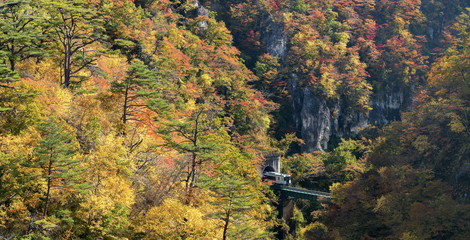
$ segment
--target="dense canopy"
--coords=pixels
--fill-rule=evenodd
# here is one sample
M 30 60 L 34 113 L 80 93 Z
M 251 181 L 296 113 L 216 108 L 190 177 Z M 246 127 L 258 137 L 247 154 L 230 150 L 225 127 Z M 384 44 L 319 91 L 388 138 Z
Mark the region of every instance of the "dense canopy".
M 0 3 L 0 239 L 464 239 L 470 232 L 470 6 L 466 0 L 258 0 L 5 0 Z M 278 219 L 277 206 L 282 203 L 258 173 L 266 155 L 275 153 L 282 156 L 282 172 L 292 175 L 293 186 L 333 193 L 331 202 L 293 200 L 292 214 L 286 219 Z

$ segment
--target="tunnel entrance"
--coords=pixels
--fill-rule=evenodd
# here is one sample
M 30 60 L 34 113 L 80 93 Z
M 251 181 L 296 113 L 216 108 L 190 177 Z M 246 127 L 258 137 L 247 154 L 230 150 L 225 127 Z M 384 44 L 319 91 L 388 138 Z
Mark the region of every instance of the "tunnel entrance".
M 272 166 L 268 166 L 264 168 L 263 173 L 268 172 L 275 172 L 275 170 Z

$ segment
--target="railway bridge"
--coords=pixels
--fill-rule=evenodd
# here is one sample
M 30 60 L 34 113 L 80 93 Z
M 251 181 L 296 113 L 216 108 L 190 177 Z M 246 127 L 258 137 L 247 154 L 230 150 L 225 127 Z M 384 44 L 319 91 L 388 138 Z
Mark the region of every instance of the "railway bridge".
M 292 215 L 293 211 L 293 203 L 292 199 L 304 199 L 312 201 L 324 202 L 328 202 L 332 198 L 330 193 L 312 190 L 300 188 L 277 184 L 275 184 L 270 187 L 279 197 L 279 202 L 278 206 L 279 212 L 279 218 L 290 219 Z M 279 154 L 273 153 L 265 154 L 265 161 L 261 166 L 259 171 L 262 176 L 265 172 L 275 172 L 280 173 L 281 169 L 281 158 Z
M 274 191 L 279 197 L 278 206 L 277 205 L 278 211 L 278 218 L 291 219 L 293 214 L 294 204 L 293 199 L 304 199 L 321 203 L 328 203 L 331 198 L 330 193 L 324 192 L 293 187 L 280 185 L 272 185 L 271 187 Z
M 279 185 L 274 185 L 270 187 L 274 190 L 280 190 L 281 196 L 281 198 L 294 198 L 305 199 L 309 200 L 316 201 L 318 197 L 327 199 L 331 198 L 331 194 L 330 193 L 312 190 L 305 189 Z

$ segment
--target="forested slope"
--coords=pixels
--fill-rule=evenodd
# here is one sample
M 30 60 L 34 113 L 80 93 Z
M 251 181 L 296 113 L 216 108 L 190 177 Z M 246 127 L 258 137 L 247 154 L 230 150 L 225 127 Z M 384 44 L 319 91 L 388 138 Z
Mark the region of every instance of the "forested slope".
M 357 180 L 341 185 L 335 185 L 333 189 L 337 197 L 335 204 L 337 208 L 330 209 L 329 222 L 334 228 L 338 227 L 339 235 L 354 239 L 364 235 L 373 238 L 419 239 L 464 239 L 469 235 L 468 224 L 470 219 L 469 190 L 470 185 L 469 150 L 470 136 L 468 131 L 469 115 L 469 85 L 468 78 L 470 74 L 469 61 L 469 40 L 470 19 L 468 13 L 458 17 L 457 22 L 452 28 L 460 33 L 451 39 L 453 43 L 448 49 L 431 67 L 428 77 L 428 87 L 417 93 L 413 110 L 404 114 L 403 121 L 394 123 L 385 129 L 368 159 L 373 168 Z
M 305 143 L 300 150 L 304 152 L 332 149 L 340 138 L 355 136 L 362 129 L 368 125 L 381 126 L 401 119 L 401 112 L 407 109 L 411 104 L 414 91 L 425 84 L 430 65 L 446 46 L 444 38 L 454 20 L 466 7 L 470 7 L 468 1 L 381 1 L 369 0 L 311 1 L 300 0 L 286 1 L 263 0 L 258 2 L 248 1 L 206 1 L 207 6 L 217 12 L 217 16 L 226 22 L 234 37 L 234 43 L 242 52 L 247 65 L 251 67 L 260 79 L 255 84 L 264 94 L 282 106 L 275 114 L 278 124 L 273 126 L 280 135 L 290 132 L 297 132 L 297 136 L 303 139 Z
M 200 1 L 164 0 L 5 0 L 0 5 L 0 235 L 4 239 L 272 239 L 279 237 L 294 239 L 464 239 L 470 228 L 469 196 L 470 192 L 469 125 L 470 34 L 469 1 L 393 0 L 261 0 L 257 1 L 227 0 Z M 291 174 L 296 186 L 332 192 L 333 202 L 321 206 L 309 201 L 297 201 L 293 219 L 287 221 L 276 219 L 276 197 L 262 181 L 257 170 L 265 154 L 280 153 L 283 157 L 283 172 Z
M 7 1 L 2 3 L 1 42 L 2 57 L 0 97 L 1 218 L 0 235 L 7 239 L 117 239 L 127 238 L 150 239 L 208 239 L 226 237 L 262 238 L 269 237 L 274 215 L 256 170 L 262 152 L 271 150 L 265 134 L 271 120 L 268 113 L 276 105 L 248 86 L 246 82 L 256 78 L 238 57 L 239 51 L 231 45 L 232 37 L 224 24 L 208 17 L 186 18 L 183 14 L 194 7 L 190 4 L 163 2 L 136 3 L 129 1 L 54 1 Z

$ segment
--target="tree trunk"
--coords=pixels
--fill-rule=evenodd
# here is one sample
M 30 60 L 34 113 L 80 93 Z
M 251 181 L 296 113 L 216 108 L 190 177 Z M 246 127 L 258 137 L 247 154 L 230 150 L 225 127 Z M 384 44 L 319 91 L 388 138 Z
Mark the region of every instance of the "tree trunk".
M 16 63 L 14 58 L 15 54 L 15 48 L 13 44 L 10 50 L 10 56 L 9 60 L 10 64 L 10 67 L 12 71 L 15 71 L 16 67 Z
M 52 161 L 53 160 L 49 161 L 48 169 L 47 174 L 48 174 L 47 181 L 47 186 L 46 197 L 45 201 L 44 214 L 43 212 L 44 217 L 47 217 L 48 212 L 48 208 L 50 196 L 50 191 L 52 183 L 52 176 L 51 178 L 52 170 Z
M 122 119 L 123 123 L 126 124 L 127 120 L 127 114 L 128 104 L 129 86 L 126 86 L 126 88 L 124 98 L 123 112 Z
M 15 71 L 16 67 L 16 63 L 14 59 L 11 58 L 9 61 L 10 61 L 10 67 L 12 71 Z
M 70 56 L 68 51 L 65 55 L 64 64 L 64 88 L 68 88 L 70 86 L 71 72 L 71 56 Z
M 191 171 L 192 173 L 190 187 L 194 187 L 194 186 L 196 179 L 196 175 L 197 161 L 197 157 L 195 153 L 193 153 L 192 160 L 192 167 L 191 165 L 192 169 Z
M 68 38 L 66 38 L 65 37 L 63 47 L 64 45 L 64 88 L 68 88 L 70 85 L 71 78 L 71 74 L 72 68 L 71 70 L 72 48 L 72 39 Z
M 227 238 L 227 233 L 230 220 L 231 209 L 232 201 L 232 196 L 229 197 L 228 209 L 226 211 L 225 217 L 224 221 L 225 221 L 223 232 L 223 240 L 226 240 Z
M 226 212 L 226 216 L 224 220 L 225 222 L 223 230 L 223 240 L 226 240 L 227 238 L 227 233 L 230 220 L 230 210 L 229 208 Z

